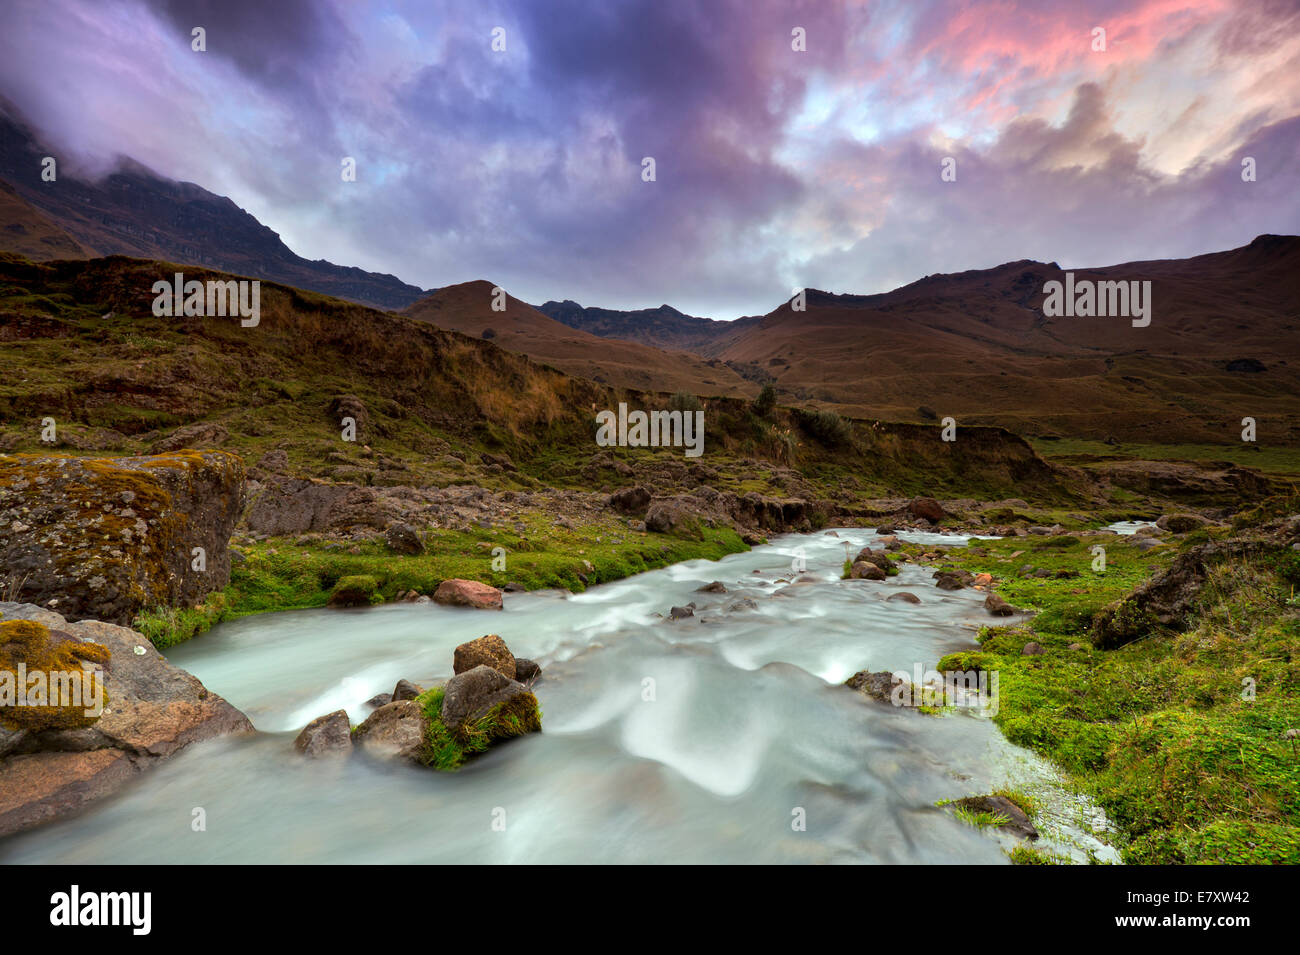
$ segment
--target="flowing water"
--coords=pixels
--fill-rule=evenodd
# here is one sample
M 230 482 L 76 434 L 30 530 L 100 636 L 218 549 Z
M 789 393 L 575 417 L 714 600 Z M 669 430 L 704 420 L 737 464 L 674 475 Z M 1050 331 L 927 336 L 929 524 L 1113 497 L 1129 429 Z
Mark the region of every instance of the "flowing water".
M 81 815 L 0 844 L 0 862 L 249 862 L 604 862 L 697 863 L 752 862 L 1001 863 L 1011 838 L 973 829 L 935 806 L 935 802 L 1010 785 L 1048 796 L 1048 829 L 1055 848 L 1081 858 L 1080 846 L 1106 851 L 1079 828 L 1103 823 L 1092 808 L 1062 792 L 1048 766 L 1004 740 L 990 720 L 962 708 L 938 718 L 873 702 L 838 684 L 856 671 L 928 668 L 950 650 L 971 646 L 977 626 L 988 622 L 979 591 L 938 591 L 926 569 L 907 565 L 886 582 L 840 581 L 846 546 L 853 553 L 875 538 L 867 529 L 839 529 L 838 534 L 792 535 L 717 562 L 691 561 L 572 595 L 554 592 L 507 595 L 503 613 L 404 603 L 354 611 L 312 610 L 257 616 L 226 623 L 168 655 L 250 716 L 260 733 L 197 744 L 135 781 L 125 792 Z M 405 677 L 427 686 L 449 676 L 454 646 L 488 632 L 499 632 L 516 655 L 537 660 L 545 671 L 536 686 L 545 731 L 501 745 L 453 774 L 367 758 L 307 761 L 293 751 L 294 734 L 312 718 L 343 707 L 357 723 L 369 712 L 364 701 Z M 667 609 L 694 600 L 696 617 L 670 622 Z M 813 583 L 793 583 L 792 560 L 802 554 Z M 905 539 L 959 545 L 966 539 L 907 533 Z M 915 593 L 921 605 L 883 599 L 900 589 Z M 727 585 L 725 595 L 693 592 L 714 579 Z M 204 810 L 206 830 L 192 826 L 195 808 Z M 727 609 L 745 596 L 756 606 Z

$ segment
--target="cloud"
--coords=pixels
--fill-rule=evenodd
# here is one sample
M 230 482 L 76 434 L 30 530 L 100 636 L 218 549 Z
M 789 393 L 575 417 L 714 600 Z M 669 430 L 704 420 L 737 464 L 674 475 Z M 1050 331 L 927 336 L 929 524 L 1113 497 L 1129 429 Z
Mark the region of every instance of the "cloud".
M 798 285 L 876 292 L 936 271 L 955 271 L 1029 257 L 1080 265 L 1191 254 L 1241 244 L 1260 232 L 1297 232 L 1295 118 L 1300 115 L 1300 35 L 1295 4 L 1186 0 L 1108 0 L 1082 13 L 1069 2 L 833 2 L 517 0 L 383 0 L 269 3 L 219 0 L 16 0 L 0 43 L 0 88 L 57 144 L 96 169 L 117 153 L 234 198 L 303 254 L 396 274 L 424 287 L 488 277 L 528 301 L 563 297 L 614 308 L 672 303 L 688 312 L 726 317 L 769 310 Z M 1260 180 L 1244 189 L 1238 166 L 1247 149 L 1259 154 Z M 192 27 L 206 27 L 208 53 L 190 51 Z M 939 162 L 957 158 L 958 182 L 940 182 Z M 339 179 L 344 155 L 357 159 L 357 182 Z M 1107 29 L 1107 52 L 1090 49 L 1094 26 Z M 656 159 L 657 182 L 640 179 L 645 156 Z M 807 52 L 790 47 L 793 28 L 806 30 Z M 506 51 L 492 50 L 492 30 L 505 29 Z

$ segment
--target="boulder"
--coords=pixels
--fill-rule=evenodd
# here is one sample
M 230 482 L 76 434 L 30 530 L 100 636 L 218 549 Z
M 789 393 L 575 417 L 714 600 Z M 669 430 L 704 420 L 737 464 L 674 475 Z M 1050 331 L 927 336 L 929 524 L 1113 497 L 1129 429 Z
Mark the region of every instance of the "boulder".
M 935 499 L 926 497 L 918 497 L 909 502 L 906 509 L 912 516 L 926 520 L 933 524 L 938 524 L 947 515 L 943 508 Z
M 502 592 L 496 588 L 480 582 L 462 579 L 448 579 L 440 583 L 433 597 L 436 603 L 453 606 L 463 606 L 479 609 L 502 610 L 503 606 Z
M 419 762 L 425 744 L 427 724 L 421 704 L 413 700 L 392 701 L 371 713 L 357 728 L 354 737 L 354 743 L 370 754 L 386 757 L 396 757 Z
M 515 680 L 517 673 L 517 662 L 500 635 L 490 634 L 457 646 L 454 652 L 453 665 L 453 673 L 459 674 L 480 666 L 487 666 L 499 672 L 508 679 Z
M 1163 516 L 1157 520 L 1156 526 L 1161 529 L 1176 534 L 1184 534 L 1212 524 L 1209 520 L 1196 514 L 1184 513 L 1179 513 Z
M 388 702 L 411 700 L 415 699 L 424 692 L 423 688 L 405 679 L 400 679 L 395 686 Z
M 497 704 L 508 702 L 525 693 L 531 694 L 525 686 L 490 667 L 481 665 L 452 677 L 445 686 L 441 715 L 442 722 L 449 729 L 453 730 L 482 717 Z
M 853 563 L 850 569 L 850 578 L 877 581 L 882 581 L 888 579 L 885 571 L 876 565 L 862 560 Z
M 996 616 L 1011 616 L 1021 612 L 1016 608 L 1008 603 L 999 595 L 995 593 L 989 593 L 984 602 L 984 609 L 990 614 Z
M 697 588 L 696 592 L 701 593 L 728 593 L 727 589 L 723 583 L 719 581 L 715 581 Z
M 15 731 L 0 729 L 0 837 L 75 812 L 95 800 L 117 791 L 126 781 L 196 742 L 227 734 L 253 732 L 252 725 L 244 715 L 189 674 L 169 664 L 143 635 L 127 628 L 89 619 L 75 622 L 34 605 L 0 602 L 0 624 L 29 621 L 50 634 L 53 646 L 96 645 L 108 653 L 100 674 L 106 704 L 98 717 L 75 726 L 56 720 L 46 729 L 30 725 Z M 36 641 L 24 640 L 21 654 L 30 654 Z M 13 642 L 2 636 L 0 642 L 12 650 Z
M 860 671 L 848 679 L 844 685 L 849 687 L 869 698 L 884 703 L 892 703 L 892 694 L 894 686 L 894 678 L 892 673 L 887 671 L 878 672 Z
M 154 443 L 149 450 L 154 455 L 169 453 L 184 449 L 207 448 L 215 448 L 225 443 L 229 437 L 229 432 L 224 426 L 214 423 L 200 422 L 179 428 L 163 439 Z
M 385 532 L 384 538 L 386 547 L 396 553 L 409 556 L 419 555 L 425 552 L 425 547 L 417 531 L 409 523 L 397 522 L 389 525 Z
M 368 606 L 379 601 L 378 582 L 372 575 L 353 575 L 344 577 L 337 581 L 327 600 L 327 605 L 333 607 L 353 607 Z
M 332 401 L 329 410 L 329 418 L 336 432 L 341 433 L 344 427 L 343 418 L 352 418 L 355 425 L 354 439 L 357 444 L 365 444 L 371 437 L 370 418 L 365 404 L 358 396 L 348 394 L 335 397 Z
M 888 571 L 896 567 L 895 563 L 890 559 L 884 549 L 874 550 L 869 547 L 864 547 L 855 558 L 855 562 L 864 561 L 875 565 L 883 571 Z
M 636 485 L 631 487 L 623 488 L 613 493 L 608 500 L 608 506 L 624 514 L 644 514 L 652 498 L 652 493 L 649 488 L 642 485 Z
M 352 750 L 352 737 L 350 721 L 345 710 L 338 710 L 331 713 L 314 719 L 299 733 L 294 742 L 295 749 L 300 753 L 309 757 L 346 754 Z
M 889 595 L 886 599 L 888 601 L 899 601 L 914 604 L 920 604 L 921 600 L 915 595 L 906 591 L 899 591 Z
M 187 451 L 155 456 L 115 458 L 77 458 L 47 455 L 0 454 L 0 591 L 53 610 L 72 622 L 86 618 L 126 625 L 143 608 L 161 605 L 192 608 L 210 592 L 224 588 L 230 582 L 229 540 L 243 505 L 245 471 L 238 456 L 218 451 Z M 202 569 L 195 569 L 196 548 L 201 549 Z
M 675 620 L 689 618 L 694 616 L 693 608 L 688 606 L 674 606 L 670 608 L 669 618 Z
M 1045 652 L 1043 648 L 1038 642 L 1028 642 L 1022 649 L 1022 655 L 1030 656 L 1041 655 Z
M 530 685 L 540 677 L 541 673 L 541 668 L 537 663 L 529 659 L 523 658 L 515 658 L 515 680 L 526 685 Z
M 1040 835 L 1022 809 L 1010 800 L 1002 796 L 994 795 L 984 795 L 963 798 L 948 804 L 955 808 L 961 808 L 973 813 L 994 813 L 1008 820 L 997 828 L 1012 835 L 1030 840 L 1036 840 Z
M 378 530 L 386 528 L 391 522 L 390 505 L 381 499 L 373 489 L 345 483 L 335 484 L 309 478 L 293 478 L 277 475 L 267 480 L 253 497 L 243 521 L 251 533 L 262 535 L 278 536 L 338 530 L 361 526 Z

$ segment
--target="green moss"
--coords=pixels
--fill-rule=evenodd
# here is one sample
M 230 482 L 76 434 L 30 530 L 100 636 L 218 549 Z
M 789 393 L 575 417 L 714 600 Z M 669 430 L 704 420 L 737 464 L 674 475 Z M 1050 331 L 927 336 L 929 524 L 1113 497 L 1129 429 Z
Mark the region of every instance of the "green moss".
M 44 624 L 26 620 L 0 621 L 0 672 L 14 698 L 14 705 L 0 705 L 0 726 L 12 730 L 44 731 L 77 729 L 91 725 L 99 719 L 100 713 L 86 713 L 94 700 L 87 698 L 86 673 L 83 664 L 107 665 L 110 661 L 110 650 L 100 644 L 55 638 Z M 39 675 L 45 681 L 41 691 L 48 705 L 17 705 L 19 693 L 30 702 L 27 695 L 37 690 L 31 684 L 19 685 L 20 664 L 28 678 Z M 65 705 L 72 702 L 61 698 L 55 701 L 56 687 L 67 687 L 68 692 L 77 694 L 77 705 Z M 100 676 L 92 676 L 99 684 L 99 701 L 104 707 L 109 703 Z
M 420 704 L 427 724 L 425 744 L 420 759 L 426 765 L 445 772 L 457 769 L 472 757 L 484 752 L 497 742 L 542 730 L 540 707 L 533 693 L 524 693 L 507 702 L 497 704 L 479 719 L 452 730 L 443 723 L 441 715 L 445 691 L 443 687 L 435 687 L 420 695 L 416 702 Z
M 157 649 L 162 650 L 172 647 L 206 631 L 229 616 L 230 609 L 224 593 L 212 593 L 198 606 L 191 608 L 180 608 L 159 606 L 145 610 L 138 614 L 132 624 L 132 628 L 147 636 Z
M 333 606 L 351 607 L 372 605 L 384 601 L 379 592 L 379 581 L 373 575 L 356 574 L 343 577 L 337 581 L 330 592 L 328 603 Z
M 1068 773 L 1071 785 L 1095 799 L 1118 829 L 1117 839 L 1124 861 L 1146 863 L 1221 863 L 1298 861 L 1296 843 L 1300 817 L 1300 760 L 1283 734 L 1300 725 L 1300 628 L 1284 549 L 1211 568 L 1188 629 L 1178 634 L 1145 628 L 1134 642 L 1103 651 L 1090 646 L 1086 622 L 1099 606 L 1118 600 L 1173 556 L 1174 551 L 1140 553 L 1126 540 L 1102 537 L 1035 554 L 1035 564 L 1081 570 L 1082 577 L 1069 579 L 1018 578 L 1007 575 L 1023 558 L 1009 556 L 1024 540 L 980 542 L 986 556 L 951 552 L 951 563 L 974 572 L 989 571 L 999 578 L 998 589 L 1010 602 L 1042 611 L 1029 625 L 985 628 L 979 635 L 980 650 L 945 656 L 940 669 L 995 668 L 999 671 L 999 710 L 995 720 L 1009 740 L 1047 756 Z M 1107 547 L 1107 573 L 1092 573 L 1090 547 L 1099 541 Z M 1045 647 L 1044 655 L 1025 657 L 1020 650 L 1031 639 Z
M 1007 852 L 1012 864 L 1019 865 L 1067 865 L 1072 861 L 1066 856 L 1046 850 L 1018 844 Z

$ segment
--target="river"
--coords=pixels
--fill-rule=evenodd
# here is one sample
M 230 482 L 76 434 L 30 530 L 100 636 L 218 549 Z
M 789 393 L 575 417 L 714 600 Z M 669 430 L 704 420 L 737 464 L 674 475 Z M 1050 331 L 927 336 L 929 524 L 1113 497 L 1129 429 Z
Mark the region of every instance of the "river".
M 1034 793 L 1044 805 L 1045 845 L 1082 861 L 1085 847 L 1113 859 L 1081 826 L 1105 824 L 1095 807 L 1063 789 L 1048 764 L 1005 740 L 990 720 L 966 709 L 935 717 L 872 702 L 839 685 L 855 671 L 929 668 L 948 651 L 971 646 L 976 628 L 989 622 L 979 591 L 938 591 L 925 568 L 907 565 L 886 582 L 841 581 L 846 542 L 853 553 L 876 537 L 870 530 L 840 528 L 837 534 L 788 535 L 719 561 L 691 561 L 571 595 L 551 591 L 506 595 L 503 613 L 411 604 L 270 614 L 227 622 L 167 655 L 250 716 L 259 733 L 195 745 L 83 814 L 0 844 L 0 861 L 68 863 L 635 863 L 1004 863 L 1012 838 L 969 827 L 934 803 L 1009 785 Z M 544 732 L 504 744 L 451 774 L 364 757 L 311 761 L 296 755 L 295 733 L 314 716 L 345 707 L 355 723 L 369 712 L 363 702 L 404 677 L 426 686 L 450 676 L 453 647 L 488 632 L 498 632 L 516 655 L 539 661 Z M 907 540 L 963 545 L 963 537 L 904 532 Z M 813 583 L 790 584 L 793 562 L 801 553 Z M 694 618 L 670 622 L 668 608 L 696 601 Z M 883 599 L 899 589 L 917 594 L 920 605 Z M 727 585 L 725 595 L 693 592 L 714 579 Z M 745 596 L 756 606 L 727 610 Z

